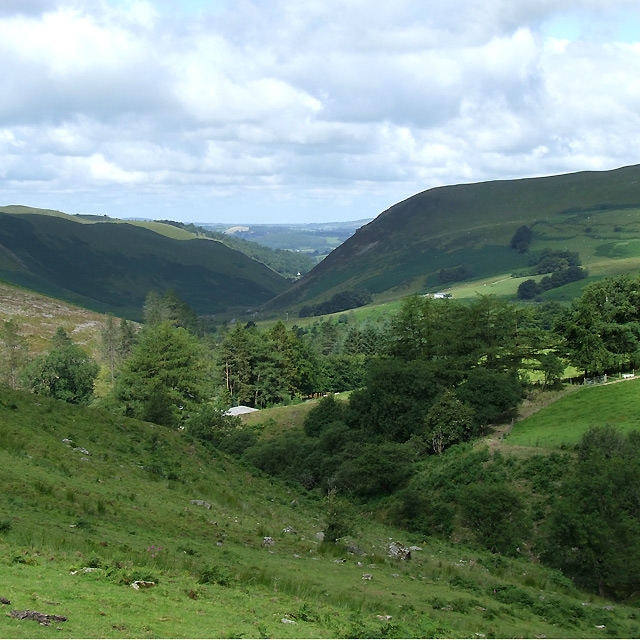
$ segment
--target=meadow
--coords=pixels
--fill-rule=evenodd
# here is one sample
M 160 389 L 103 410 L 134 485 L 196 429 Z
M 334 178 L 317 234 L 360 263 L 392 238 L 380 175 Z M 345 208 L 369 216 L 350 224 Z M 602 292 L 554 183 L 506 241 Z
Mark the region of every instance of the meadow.
M 591 427 L 613 425 L 624 432 L 640 429 L 640 378 L 626 380 L 618 378 L 616 382 L 597 386 L 585 386 L 551 404 L 540 411 L 515 424 L 507 439 L 508 444 L 551 448 L 573 446 L 578 442 L 583 433 Z

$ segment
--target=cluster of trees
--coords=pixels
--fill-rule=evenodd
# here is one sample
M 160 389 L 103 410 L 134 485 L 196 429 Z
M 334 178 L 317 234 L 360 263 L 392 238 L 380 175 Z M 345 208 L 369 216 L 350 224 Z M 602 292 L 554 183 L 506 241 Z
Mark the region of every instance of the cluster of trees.
M 525 274 L 551 274 L 544 276 L 538 283 L 533 279 L 529 279 L 521 283 L 518 289 L 518 297 L 523 300 L 530 300 L 548 290 L 560 287 L 566 284 L 583 279 L 587 276 L 587 271 L 581 267 L 581 260 L 578 253 L 566 250 L 560 251 L 546 248 L 540 252 L 532 256 L 530 262 L 531 268 L 526 270 Z
M 439 271 L 438 277 L 438 281 L 443 284 L 465 280 L 471 278 L 473 274 L 469 267 L 463 265 L 451 268 L 444 268 Z
M 339 402 L 332 396 L 324 399 L 308 414 L 303 433 L 295 433 L 254 443 L 243 452 L 244 458 L 261 469 L 297 480 L 308 488 L 319 487 L 326 491 L 338 489 L 364 499 L 387 495 L 397 489 L 411 473 L 413 462 L 422 455 L 440 454 L 450 446 L 474 438 L 492 421 L 511 417 L 522 397 L 523 385 L 519 375 L 525 361 L 535 356 L 536 350 L 531 345 L 537 330 L 523 327 L 522 310 L 491 298 L 480 298 L 471 304 L 427 298 L 408 299 L 384 332 L 377 355 L 369 360 L 361 387 L 352 392 L 348 403 Z
M 586 270 L 578 266 L 573 266 L 550 273 L 552 275 L 544 276 L 538 283 L 533 279 L 527 279 L 520 284 L 517 291 L 518 297 L 523 300 L 530 300 L 549 290 L 586 278 L 588 274 Z
M 367 305 L 371 303 L 373 299 L 371 294 L 365 291 L 347 290 L 338 293 L 334 295 L 327 301 L 321 302 L 314 305 L 305 305 L 299 310 L 299 318 L 318 316 L 341 312 Z

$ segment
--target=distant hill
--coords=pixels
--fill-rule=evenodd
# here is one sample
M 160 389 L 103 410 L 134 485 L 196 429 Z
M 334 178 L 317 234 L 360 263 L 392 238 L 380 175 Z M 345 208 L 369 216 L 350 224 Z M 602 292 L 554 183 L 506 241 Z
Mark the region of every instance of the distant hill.
M 158 223 L 95 222 L 53 211 L 44 211 L 18 207 L 0 208 L 0 279 L 101 312 L 109 311 L 121 316 L 139 320 L 145 297 L 150 290 L 161 292 L 172 289 L 198 313 L 203 315 L 233 313 L 258 306 L 286 289 L 287 281 L 269 268 L 216 241 L 196 238 L 185 230 Z
M 395 205 L 364 226 L 286 292 L 268 304 L 268 309 L 297 308 L 305 304 L 326 300 L 343 290 L 367 290 L 378 301 L 412 293 L 435 291 L 460 281 L 526 272 L 531 254 L 546 249 L 577 251 L 590 273 L 601 274 L 640 269 L 640 164 L 604 172 L 583 172 L 558 176 L 440 187 L 423 192 Z M 523 224 L 532 230 L 532 242 L 528 253 L 520 253 L 509 245 L 515 233 Z

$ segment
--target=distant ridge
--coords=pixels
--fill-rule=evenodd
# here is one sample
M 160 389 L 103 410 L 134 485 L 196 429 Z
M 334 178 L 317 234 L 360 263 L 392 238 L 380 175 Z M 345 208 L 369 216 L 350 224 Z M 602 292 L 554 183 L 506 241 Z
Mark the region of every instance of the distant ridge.
M 101 312 L 109 311 L 125 317 L 141 319 L 143 301 L 150 290 L 161 292 L 172 289 L 199 314 L 208 315 L 242 312 L 258 306 L 286 289 L 287 281 L 270 269 L 217 242 L 205 239 L 193 239 L 191 234 L 175 229 L 186 239 L 175 239 L 135 224 L 88 221 L 54 211 L 41 211 L 14 206 L 0 209 L 0 279 Z
M 510 248 L 510 240 L 519 226 L 526 225 L 533 229 L 532 250 L 569 247 L 578 251 L 587 266 L 617 251 L 614 245 L 624 242 L 630 243 L 624 258 L 640 261 L 640 245 L 634 241 L 640 237 L 640 164 L 609 171 L 590 171 L 547 177 L 496 181 L 433 188 L 413 196 L 391 207 L 363 227 L 287 291 L 268 304 L 267 309 L 291 308 L 328 299 L 339 291 L 364 289 L 379 299 L 389 296 L 437 290 L 442 287 L 441 270 L 455 270 L 471 279 L 511 273 L 527 266 L 529 257 Z

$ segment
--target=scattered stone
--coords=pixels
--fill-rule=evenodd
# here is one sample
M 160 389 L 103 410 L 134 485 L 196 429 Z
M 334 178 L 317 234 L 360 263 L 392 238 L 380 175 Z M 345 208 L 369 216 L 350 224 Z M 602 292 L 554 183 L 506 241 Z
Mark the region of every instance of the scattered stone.
M 582 606 L 591 606 L 591 603 L 587 602 L 582 602 L 582 604 L 581 602 Z
M 270 536 L 265 536 L 263 539 L 262 546 L 265 547 L 270 547 L 275 545 L 275 543 L 274 539 Z
M 70 575 L 76 575 L 81 572 L 84 573 L 89 573 L 97 571 L 101 571 L 101 569 L 93 567 L 87 567 L 79 570 L 71 571 L 70 570 Z
M 346 563 L 346 559 L 338 559 L 334 560 L 334 563 L 339 564 Z
M 301 558 L 299 557 L 301 556 L 297 554 L 293 554 L 293 557 L 297 559 Z
M 286 624 L 297 624 L 297 622 L 293 620 L 286 618 L 282 618 L 281 621 L 281 623 Z
M 612 611 L 614 610 L 614 606 L 606 606 L 602 608 L 607 611 Z
M 0 603 L 6 605 L 11 604 L 9 600 L 3 597 L 0 597 Z
M 61 441 L 67 444 L 71 444 L 74 442 L 70 439 L 66 438 Z
M 283 533 L 288 533 L 297 534 L 297 531 L 292 527 L 288 526 L 283 529 Z
M 393 578 L 397 578 L 400 577 L 400 574 L 394 573 L 395 574 L 391 574 L 391 575 Z
M 84 448 L 80 447 L 77 447 L 72 450 L 74 451 L 78 451 L 86 455 L 90 456 L 92 455 L 89 451 Z
M 139 580 L 131 583 L 131 587 L 132 587 L 137 590 L 138 590 L 142 588 L 150 588 L 155 586 L 155 582 L 151 581 L 145 581 Z
M 412 546 L 408 548 L 412 551 L 422 551 L 422 548 L 418 546 Z
M 208 509 L 212 509 L 212 505 L 202 500 L 192 500 L 191 499 L 190 504 L 198 505 L 199 506 L 203 506 Z
M 362 577 L 363 580 L 372 580 L 372 574 L 363 574 Z
M 365 555 L 365 552 L 359 548 L 353 545 L 348 545 L 346 549 L 347 549 L 347 552 L 356 555 L 361 555 L 359 556 Z
M 537 634 L 536 633 L 535 638 L 539 640 L 544 640 L 547 638 L 546 634 Z
M 390 557 L 394 557 L 403 560 L 411 560 L 411 550 L 407 547 L 398 542 L 393 542 L 388 545 L 388 552 Z
M 322 542 L 323 542 L 325 538 L 325 534 L 322 532 L 317 532 L 315 538 L 316 536 L 317 541 Z
M 600 629 L 604 629 L 607 627 L 604 625 L 595 625 L 595 628 Z
M 13 610 L 8 615 L 14 618 L 21 620 L 27 619 L 36 621 L 45 626 L 50 626 L 51 621 L 62 622 L 69 620 L 66 617 L 38 612 L 30 610 L 22 610 L 24 611 Z
M 376 617 L 378 620 L 385 621 L 390 621 L 392 618 L 392 616 L 388 615 L 376 615 Z

